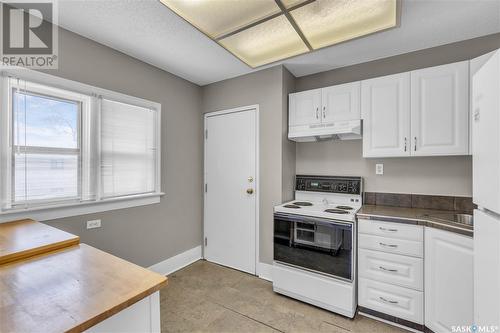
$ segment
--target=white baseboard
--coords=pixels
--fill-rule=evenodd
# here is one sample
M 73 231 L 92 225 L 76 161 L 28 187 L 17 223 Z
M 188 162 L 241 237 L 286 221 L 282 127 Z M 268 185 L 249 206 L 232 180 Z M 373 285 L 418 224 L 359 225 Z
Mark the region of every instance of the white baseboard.
M 270 264 L 260 262 L 258 265 L 258 267 L 257 274 L 259 278 L 269 281 L 273 282 L 272 275 L 272 267 L 274 267 Z
M 164 275 L 168 275 L 182 268 L 187 266 L 192 263 L 202 259 L 202 249 L 201 245 L 162 261 L 149 267 L 149 269 L 160 274 Z

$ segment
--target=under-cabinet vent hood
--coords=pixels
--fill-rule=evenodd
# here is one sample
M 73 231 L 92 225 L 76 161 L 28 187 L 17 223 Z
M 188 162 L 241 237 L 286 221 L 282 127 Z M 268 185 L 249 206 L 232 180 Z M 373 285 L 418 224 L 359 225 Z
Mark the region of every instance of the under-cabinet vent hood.
M 329 123 L 325 123 L 302 126 L 289 127 L 288 139 L 298 142 L 308 142 L 332 140 L 347 140 L 360 139 L 362 138 L 361 129 L 361 120 L 351 120 L 347 121 L 337 121 Z

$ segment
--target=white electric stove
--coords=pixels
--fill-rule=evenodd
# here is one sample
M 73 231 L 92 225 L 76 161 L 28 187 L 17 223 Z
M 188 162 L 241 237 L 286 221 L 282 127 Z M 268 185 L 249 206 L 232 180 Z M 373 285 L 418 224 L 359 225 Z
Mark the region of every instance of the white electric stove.
M 362 177 L 306 176 L 296 176 L 295 200 L 274 207 L 274 244 L 273 289 L 278 292 L 352 318 L 355 314 L 357 305 L 356 294 L 356 219 L 355 215 L 362 205 Z

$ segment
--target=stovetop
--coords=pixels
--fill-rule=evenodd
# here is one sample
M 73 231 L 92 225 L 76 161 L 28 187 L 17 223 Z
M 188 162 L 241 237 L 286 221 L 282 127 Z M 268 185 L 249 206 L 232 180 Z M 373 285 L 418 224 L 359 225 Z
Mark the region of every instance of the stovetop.
M 327 202 L 321 201 L 316 202 L 312 201 L 302 201 L 294 200 L 275 207 L 273 211 L 283 213 L 307 216 L 325 218 L 347 221 L 354 221 L 356 213 L 362 206 L 358 203 L 352 205 L 344 203 Z
M 362 205 L 362 177 L 330 176 L 315 176 L 297 175 L 295 187 L 295 200 L 285 203 L 274 208 L 275 212 L 279 212 L 291 214 L 332 219 L 346 221 L 355 221 L 355 215 Z

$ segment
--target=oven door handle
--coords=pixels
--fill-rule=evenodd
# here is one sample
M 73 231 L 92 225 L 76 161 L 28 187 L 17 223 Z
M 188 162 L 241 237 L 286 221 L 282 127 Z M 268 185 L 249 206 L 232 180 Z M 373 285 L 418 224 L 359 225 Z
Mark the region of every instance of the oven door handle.
M 282 213 L 274 213 L 274 218 L 277 218 L 283 221 L 294 223 L 299 222 L 312 224 L 313 223 L 320 225 L 329 226 L 337 226 L 341 227 L 345 229 L 351 229 L 353 225 L 353 222 L 341 221 L 322 218 L 313 217 Z

